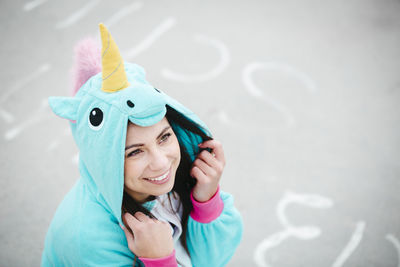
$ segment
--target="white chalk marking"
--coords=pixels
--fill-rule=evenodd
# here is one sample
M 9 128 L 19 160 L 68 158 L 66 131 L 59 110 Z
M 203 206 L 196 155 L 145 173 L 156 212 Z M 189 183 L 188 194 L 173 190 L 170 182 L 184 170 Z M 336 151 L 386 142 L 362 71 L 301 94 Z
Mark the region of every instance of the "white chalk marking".
M 232 120 L 226 111 L 221 109 L 215 108 L 211 108 L 213 109 L 208 110 L 205 115 L 206 117 L 213 118 L 215 117 L 218 121 L 227 125 L 233 125 L 233 121 Z
M 58 137 L 50 143 L 47 149 L 49 151 L 51 151 L 57 148 L 61 143 L 60 139 L 61 139 L 66 136 L 71 134 L 71 131 L 69 127 L 67 128 L 66 128 L 60 136 L 56 136 Z
M 59 29 L 63 29 L 71 26 L 76 23 L 81 19 L 87 15 L 95 6 L 99 4 L 100 0 L 92 0 L 89 2 L 81 8 L 72 14 L 67 18 L 65 20 L 61 21 L 56 24 L 55 28 Z
M 132 49 L 128 50 L 126 53 L 122 53 L 126 56 L 123 57 L 129 60 L 133 59 L 135 57 L 139 54 L 146 50 L 163 34 L 172 28 L 176 23 L 176 19 L 173 17 L 169 17 L 152 31 L 141 43 Z
M 180 82 L 187 83 L 198 82 L 202 82 L 210 80 L 218 76 L 225 70 L 229 63 L 230 59 L 230 54 L 228 49 L 226 45 L 222 42 L 218 40 L 212 39 L 202 35 L 198 34 L 194 35 L 194 41 L 215 47 L 220 53 L 220 60 L 218 64 L 214 68 L 207 72 L 201 74 L 197 74 L 191 75 L 178 73 L 171 70 L 165 68 L 161 72 L 162 76 L 168 79 Z
M 36 0 L 29 2 L 25 4 L 23 8 L 25 12 L 26 11 L 30 11 L 39 6 L 45 3 L 46 2 L 48 1 L 46 0 Z
M 55 140 L 53 140 L 49 145 L 47 148 L 48 152 L 49 151 L 55 150 L 60 144 L 60 141 L 57 139 Z
M 351 255 L 355 250 L 361 241 L 362 239 L 366 224 L 365 222 L 361 221 L 357 223 L 356 228 L 349 242 L 337 259 L 335 261 L 332 266 L 333 267 L 342 267 L 345 262 Z
M 280 222 L 287 228 L 294 228 L 288 221 L 285 214 L 285 211 L 288 205 L 293 204 L 293 203 L 321 209 L 325 209 L 329 208 L 333 206 L 333 201 L 330 199 L 320 195 L 314 194 L 298 194 L 290 191 L 286 191 L 282 200 L 278 203 L 277 210 L 277 215 Z
M 387 240 L 391 242 L 394 246 L 397 252 L 398 258 L 398 265 L 396 266 L 400 267 L 400 243 L 398 239 L 393 235 L 389 234 L 387 234 L 386 237 Z
M 265 252 L 277 246 L 290 236 L 290 233 L 287 231 L 283 231 L 281 232 L 275 233 L 270 236 L 262 241 L 257 247 L 254 253 L 253 258 L 257 266 L 262 267 L 269 267 L 270 265 L 266 262 L 264 258 L 265 256 Z
M 267 95 L 256 86 L 253 81 L 251 76 L 253 72 L 259 69 L 264 69 L 268 71 L 280 71 L 290 75 L 296 78 L 302 82 L 306 87 L 309 93 L 314 93 L 317 89 L 315 82 L 307 75 L 286 64 L 277 62 L 255 62 L 247 65 L 244 70 L 242 76 L 242 80 L 247 90 L 251 96 L 262 99 L 264 101 L 269 105 L 284 115 L 288 127 L 295 127 L 295 120 L 289 108 L 284 105 L 274 98 Z
M 4 94 L 0 97 L 0 103 L 5 103 L 11 95 L 16 93 L 18 91 L 32 83 L 33 80 L 39 77 L 50 70 L 51 69 L 51 65 L 47 63 L 45 63 L 35 70 L 35 71 L 21 79 L 15 84 Z M 4 109 L 0 108 L 0 116 L 8 123 L 10 123 L 14 121 L 14 116 L 10 113 Z
M 323 196 L 312 194 L 299 194 L 287 191 L 277 205 L 277 216 L 282 225 L 285 227 L 285 230 L 276 233 L 263 240 L 256 248 L 253 257 L 255 263 L 261 267 L 266 267 L 270 266 L 265 260 L 265 253 L 269 250 L 281 244 L 285 240 L 291 236 L 304 240 L 317 238 L 321 233 L 320 227 L 312 226 L 293 226 L 286 217 L 285 212 L 288 205 L 294 203 L 322 209 L 330 208 L 333 204 L 332 200 Z
M 43 119 L 43 117 L 48 115 L 49 113 L 44 111 L 48 108 L 47 99 L 44 99 L 41 104 L 40 108 L 34 113 L 32 113 L 28 119 L 17 126 L 9 130 L 5 133 L 4 137 L 6 141 L 11 141 L 11 140 L 16 138 L 22 131 L 26 129 L 30 126 L 38 122 Z
M 40 115 L 32 116 L 34 117 L 28 120 L 27 120 L 19 125 L 20 126 L 15 127 L 5 133 L 7 134 L 4 135 L 5 139 L 5 140 L 9 141 L 16 138 L 21 132 L 30 126 L 36 123 L 42 119 L 41 113 Z
M 39 77 L 50 70 L 51 69 L 51 65 L 47 63 L 45 63 L 32 73 L 26 76 L 21 78 L 18 82 L 11 87 L 11 89 L 1 96 L 0 101 L 0 103 L 5 103 L 5 102 L 11 95 L 15 93 L 19 90 L 25 87 L 30 84 L 33 80 Z
M 0 109 L 0 116 L 6 121 L 4 122 L 11 123 L 14 121 L 14 116 L 10 113 L 2 109 Z
M 72 163 L 78 165 L 79 165 L 79 152 L 75 154 L 72 158 Z
M 104 22 L 104 26 L 105 25 L 109 28 L 114 25 L 119 21 L 125 17 L 136 11 L 140 10 L 143 6 L 143 3 L 141 2 L 135 2 L 131 4 L 122 8 L 116 13 L 109 18 L 109 19 Z

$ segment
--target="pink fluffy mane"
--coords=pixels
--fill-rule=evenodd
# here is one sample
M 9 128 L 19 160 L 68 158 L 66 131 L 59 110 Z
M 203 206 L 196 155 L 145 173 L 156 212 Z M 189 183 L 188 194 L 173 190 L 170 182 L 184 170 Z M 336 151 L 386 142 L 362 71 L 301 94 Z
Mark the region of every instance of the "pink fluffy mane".
M 75 95 L 79 89 L 89 78 L 98 73 L 101 72 L 102 67 L 101 64 L 101 49 L 97 42 L 92 38 L 87 38 L 78 42 L 75 47 L 74 52 L 75 52 L 74 63 L 72 70 L 73 82 L 72 95 Z

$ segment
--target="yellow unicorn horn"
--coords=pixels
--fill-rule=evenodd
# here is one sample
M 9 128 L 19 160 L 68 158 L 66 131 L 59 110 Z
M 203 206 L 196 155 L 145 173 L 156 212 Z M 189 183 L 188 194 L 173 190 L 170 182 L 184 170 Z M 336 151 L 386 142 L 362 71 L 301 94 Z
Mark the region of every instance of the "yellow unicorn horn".
M 118 48 L 116 44 L 108 30 L 101 22 L 99 25 L 102 43 L 102 90 L 106 92 L 116 92 L 120 90 L 124 89 L 129 86 L 129 84 L 124 68 L 124 64 Z

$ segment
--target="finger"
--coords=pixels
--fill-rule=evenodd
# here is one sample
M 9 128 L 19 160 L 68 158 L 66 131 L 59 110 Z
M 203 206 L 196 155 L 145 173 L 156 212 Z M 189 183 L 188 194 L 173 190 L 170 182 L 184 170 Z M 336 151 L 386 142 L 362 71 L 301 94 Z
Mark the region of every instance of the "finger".
M 150 218 L 148 216 L 141 212 L 136 212 L 134 215 L 135 218 L 141 222 L 145 222 L 150 220 Z
M 129 244 L 134 242 L 134 237 L 133 235 L 127 228 L 120 224 L 120 226 L 124 232 L 127 239 L 128 243 Z
M 127 225 L 134 231 L 139 223 L 140 223 L 140 221 L 129 213 L 127 211 L 123 216 L 124 223 Z
M 210 176 L 214 176 L 216 175 L 216 171 L 209 165 L 204 161 L 201 159 L 197 158 L 192 165 L 198 167 L 205 175 Z
M 197 158 L 202 160 L 208 165 L 214 169 L 219 169 L 221 164 L 210 152 L 206 151 L 202 151 L 197 157 Z
M 174 233 L 174 229 L 171 225 L 171 224 L 166 221 L 164 221 L 160 222 L 164 225 L 165 225 L 166 228 L 170 230 L 170 234 L 172 237 Z
M 196 166 L 194 166 L 191 170 L 191 176 L 196 178 L 198 182 L 199 183 L 203 183 L 207 182 L 208 178 L 206 174 L 199 168 Z
M 222 145 L 219 141 L 212 139 L 199 144 L 199 147 L 203 148 L 208 147 L 212 149 L 214 151 L 212 151 L 215 155 L 216 158 L 225 164 L 225 158 L 223 149 Z

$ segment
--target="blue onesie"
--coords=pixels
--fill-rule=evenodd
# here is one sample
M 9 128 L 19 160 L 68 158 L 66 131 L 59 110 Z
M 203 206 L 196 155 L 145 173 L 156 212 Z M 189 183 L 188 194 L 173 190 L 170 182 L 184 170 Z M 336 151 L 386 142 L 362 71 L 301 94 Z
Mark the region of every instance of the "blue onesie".
M 160 121 L 166 114 L 167 105 L 208 130 L 202 121 L 192 112 L 160 90 L 156 89 L 145 80 L 145 72 L 140 66 L 124 62 L 120 58 L 111 67 L 111 72 L 103 65 L 102 72 L 92 76 L 82 85 L 74 97 L 49 97 L 49 103 L 53 111 L 59 116 L 69 120 L 74 138 L 80 150 L 79 163 L 80 178 L 58 207 L 47 234 L 42 259 L 42 266 L 132 266 L 135 256 L 129 249 L 125 235 L 122 229 L 121 209 L 124 186 L 124 152 L 128 121 L 141 126 L 150 126 Z M 223 201 L 223 208 L 218 217 L 209 222 L 202 222 L 190 216 L 186 233 L 191 265 L 201 267 L 209 266 L 216 267 L 226 265 L 240 242 L 242 234 L 242 221 L 239 212 L 235 209 L 232 196 L 221 191 L 218 196 Z M 200 137 L 181 129 L 177 126 L 172 125 L 180 143 L 184 145 L 193 160 L 200 151 L 192 148 L 202 141 Z M 108 31 L 101 24 L 103 44 L 102 60 L 115 50 L 115 45 Z M 143 266 L 142 261 L 136 260 L 136 266 Z M 106 85 L 104 81 L 116 78 Z M 125 77 L 125 81 L 121 83 L 121 75 Z M 116 73 L 122 70 L 124 74 Z

